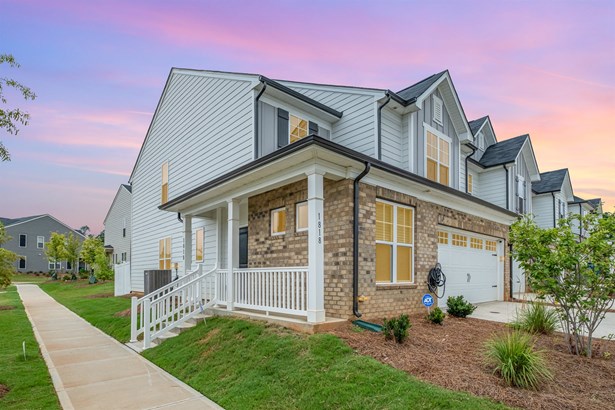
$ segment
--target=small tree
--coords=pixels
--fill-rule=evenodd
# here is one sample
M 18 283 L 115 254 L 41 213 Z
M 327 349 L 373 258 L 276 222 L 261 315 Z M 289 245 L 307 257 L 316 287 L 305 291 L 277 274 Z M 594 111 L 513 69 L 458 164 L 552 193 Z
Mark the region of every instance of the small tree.
M 0 221 L 0 288 L 5 288 L 11 284 L 11 278 L 15 270 L 13 264 L 18 258 L 17 254 L 1 247 L 5 243 L 12 239 L 6 232 L 4 226 Z
M 54 265 L 54 272 L 58 262 L 62 260 L 67 259 L 67 254 L 65 240 L 65 236 L 57 232 L 52 232 L 49 241 L 46 245 L 45 252 L 49 262 L 52 262 Z
M 87 264 L 91 273 L 93 270 L 93 268 L 96 261 L 97 252 L 99 248 L 102 248 L 104 253 L 104 247 L 101 241 L 94 237 L 88 237 L 83 241 L 81 249 L 81 257 L 83 261 Z
M 114 272 L 110 266 L 109 262 L 104 250 L 104 247 L 100 246 L 97 250 L 94 265 L 94 270 L 96 278 L 104 282 L 104 281 L 113 279 Z
M 614 303 L 615 287 L 615 215 L 611 213 L 599 214 L 592 213 L 585 216 L 577 216 L 561 219 L 556 228 L 540 229 L 531 218 L 525 217 L 512 225 L 510 239 L 513 246 L 513 256 L 517 259 L 524 270 L 531 286 L 541 297 L 550 297 L 554 301 L 571 353 L 592 356 L 592 342 L 594 332 Z M 584 238 L 579 238 L 570 225 L 574 219 L 588 232 Z
M 75 273 L 77 272 L 81 250 L 81 243 L 77 237 L 73 233 L 69 233 L 65 238 L 66 260 L 71 263 L 71 272 L 73 275 L 73 279 L 77 279 Z

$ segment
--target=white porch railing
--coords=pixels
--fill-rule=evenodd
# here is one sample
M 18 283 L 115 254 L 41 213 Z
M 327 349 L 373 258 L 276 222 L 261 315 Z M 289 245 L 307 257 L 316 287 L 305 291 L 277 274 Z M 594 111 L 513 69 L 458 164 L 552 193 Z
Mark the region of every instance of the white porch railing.
M 204 273 L 201 264 L 196 270 L 141 298 L 132 297 L 131 316 L 131 342 L 136 342 L 139 335 L 143 334 L 143 345 L 145 349 L 149 348 L 153 339 L 174 328 L 215 303 L 216 297 L 216 268 Z
M 114 273 L 114 296 L 119 296 L 124 295 L 130 293 L 131 289 L 130 276 L 130 262 L 123 262 L 125 263 L 117 264 L 113 265 Z
M 201 264 L 198 269 L 179 279 L 141 298 L 132 297 L 131 322 L 131 342 L 136 342 L 139 335 L 143 334 L 143 349 L 149 348 L 152 341 L 162 334 L 176 327 L 200 312 L 217 304 L 225 305 L 228 301 L 227 283 L 228 271 L 215 268 L 205 273 Z M 307 317 L 308 282 L 308 268 L 304 267 L 287 268 L 233 269 L 234 289 L 232 299 L 235 307 L 274 313 L 281 313 Z
M 275 313 L 281 313 L 302 316 L 307 315 L 307 283 L 308 267 L 290 267 L 283 268 L 233 269 L 234 283 L 233 301 L 235 307 Z M 218 275 L 220 279 L 219 286 L 219 296 L 226 296 L 226 270 L 219 270 Z M 222 298 L 217 303 L 223 303 Z

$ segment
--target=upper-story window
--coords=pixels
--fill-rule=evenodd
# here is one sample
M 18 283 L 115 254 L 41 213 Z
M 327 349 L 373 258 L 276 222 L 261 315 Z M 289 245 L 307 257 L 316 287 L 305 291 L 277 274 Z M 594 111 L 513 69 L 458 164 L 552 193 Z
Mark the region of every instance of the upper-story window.
M 518 199 L 517 212 L 521 214 L 526 212 L 527 211 L 526 204 L 526 183 L 523 177 L 521 176 L 517 176 L 517 191 Z
M 19 237 L 19 247 L 26 247 L 27 245 L 27 235 L 25 234 L 20 234 Z
M 39 249 L 43 249 L 44 247 L 44 236 L 37 236 L 37 248 Z
M 447 137 L 437 135 L 430 131 L 426 131 L 426 175 L 428 179 L 449 186 L 450 182 L 451 142 Z
M 168 200 L 168 162 L 164 162 L 162 165 L 161 172 L 161 203 L 163 204 L 167 202 Z
M 126 218 L 123 218 L 123 224 L 122 233 L 122 237 L 126 237 L 126 229 L 127 223 Z
M 561 200 L 558 200 L 558 215 L 559 219 L 561 219 L 565 217 L 566 210 L 565 209 L 565 202 Z
M 297 116 L 291 114 L 289 120 L 289 142 L 292 143 L 297 141 L 305 137 L 309 134 L 309 122 L 306 120 Z
M 472 195 L 473 193 L 473 175 L 469 173 L 468 174 L 468 180 L 467 178 L 468 183 L 467 192 Z
M 485 140 L 484 136 L 481 131 L 481 133 L 479 133 L 477 139 L 478 139 L 477 144 L 478 142 L 478 147 L 480 150 L 484 150 L 485 148 Z
M 433 96 L 433 121 L 441 125 L 443 124 L 443 103 L 441 99 L 436 96 Z

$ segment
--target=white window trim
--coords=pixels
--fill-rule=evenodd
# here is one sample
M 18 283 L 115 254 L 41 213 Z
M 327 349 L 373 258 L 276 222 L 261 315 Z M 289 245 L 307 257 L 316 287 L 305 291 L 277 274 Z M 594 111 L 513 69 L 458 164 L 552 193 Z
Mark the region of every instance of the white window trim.
M 159 253 L 160 240 L 164 241 L 165 252 L 166 251 L 166 243 L 166 239 L 170 238 L 170 256 L 169 258 L 163 257 L 162 259 L 158 253 L 158 259 L 159 263 L 158 266 L 160 266 L 160 261 L 163 260 L 163 261 L 170 260 L 171 270 L 173 269 L 173 238 L 172 236 L 168 236 L 166 237 L 160 238 L 157 242 L 158 247 L 157 252 Z M 164 265 L 162 270 L 165 270 Z M 162 255 L 165 256 L 166 252 Z
M 307 208 L 307 201 L 302 201 L 295 204 L 295 224 L 296 232 L 303 232 L 308 231 L 308 225 L 304 228 L 299 228 L 299 214 L 298 210 L 299 206 L 306 206 Z M 308 216 L 309 218 L 309 213 Z M 308 223 L 309 225 L 309 220 Z
M 432 118 L 434 122 L 440 125 L 443 125 L 444 113 L 444 107 L 443 100 L 435 95 L 433 95 L 433 107 Z M 437 118 L 436 115 L 436 104 L 440 105 L 440 112 L 441 118 Z
M 485 138 L 482 132 L 481 131 L 478 135 L 478 149 L 482 151 L 486 150 L 485 149 Z
M 281 207 L 273 209 L 270 212 L 270 232 L 271 236 L 278 236 L 285 235 L 286 233 L 286 229 L 282 232 L 273 232 L 273 213 L 279 211 L 284 211 L 286 214 L 286 207 Z M 288 223 L 288 221 L 286 218 L 286 223 Z M 287 228 L 287 227 L 288 226 L 284 227 Z
M 424 177 L 427 178 L 427 137 L 427 133 L 428 131 L 435 135 L 439 138 L 443 139 L 449 143 L 449 185 L 446 186 L 454 187 L 452 175 L 453 161 L 453 144 L 452 139 L 436 129 L 432 127 L 427 123 L 423 123 L 424 127 L 424 144 L 423 142 L 424 150 L 423 156 L 424 158 Z M 438 178 L 439 176 L 439 167 L 440 163 L 439 152 L 439 145 L 438 148 L 438 162 L 437 160 L 438 168 L 437 166 Z M 438 181 L 432 181 L 438 183 Z
M 291 135 L 291 116 L 293 116 L 301 120 L 307 121 L 306 136 L 299 139 L 300 140 L 310 135 L 309 126 L 310 122 L 311 122 L 308 118 L 289 111 L 288 126 L 288 143 L 289 145 L 294 143 L 290 141 Z M 294 141 L 297 142 L 299 141 Z
M 28 243 L 28 241 L 27 234 L 19 234 L 19 238 L 18 239 L 19 243 L 18 243 L 20 248 L 26 248 Z M 25 245 L 22 246 L 21 243 L 21 237 L 24 236 L 25 240 Z
M 37 249 L 43 249 L 44 247 L 45 241 L 45 237 L 43 236 L 37 236 Z M 39 246 L 40 245 L 42 246 Z
M 415 251 L 414 247 L 415 241 L 415 231 L 416 227 L 415 223 L 416 215 L 416 208 L 381 199 L 377 199 L 376 202 L 388 204 L 393 206 L 393 224 L 392 228 L 393 232 L 393 242 L 376 240 L 376 243 L 384 244 L 392 246 L 392 263 L 391 282 L 376 282 L 376 286 L 385 286 L 393 284 L 406 284 L 410 285 L 415 284 Z M 410 245 L 397 243 L 397 209 L 398 207 L 412 210 L 412 242 Z M 400 246 L 411 248 L 411 281 L 397 281 L 397 247 Z

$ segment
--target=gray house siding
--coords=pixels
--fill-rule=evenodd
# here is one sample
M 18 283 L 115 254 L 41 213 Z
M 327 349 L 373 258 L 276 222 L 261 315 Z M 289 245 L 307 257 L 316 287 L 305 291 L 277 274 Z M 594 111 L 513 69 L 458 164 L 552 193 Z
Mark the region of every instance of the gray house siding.
M 45 245 L 49 240 L 52 232 L 57 232 L 61 234 L 73 233 L 82 242 L 84 238 L 80 234 L 49 216 L 47 215 L 41 217 L 13 225 L 9 224 L 6 228 L 7 233 L 13 238 L 2 246 L 2 247 L 26 258 L 26 264 L 25 268 L 19 268 L 19 260 L 14 264 L 18 272 L 49 272 L 49 267 L 48 260 L 45 254 L 45 248 L 37 248 L 37 236 L 43 236 Z M 26 235 L 26 247 L 19 246 L 20 235 Z M 66 261 L 60 261 L 62 271 L 66 269 Z
M 124 261 L 130 261 L 131 223 L 131 215 L 132 197 L 130 192 L 122 184 L 118 191 L 106 218 L 104 222 L 105 230 L 105 245 L 109 245 L 113 247 L 113 252 L 111 256 L 111 262 L 116 264 Z
M 373 93 L 348 93 L 339 91 L 301 87 L 294 83 L 289 83 L 281 82 L 296 91 L 339 111 L 343 112 L 342 118 L 333 124 L 330 137 L 332 141 L 367 155 L 375 156 L 375 141 L 376 125 L 375 121 L 376 109 L 375 97 Z
M 525 182 L 524 192 L 526 200 L 526 208 L 523 212 L 528 214 L 532 212 L 531 176 L 525 161 L 524 154 L 522 151 L 517 158 L 516 162 L 511 168 L 510 172 L 512 173 L 513 182 L 510 187 L 510 194 L 514 201 L 511 205 L 510 211 L 511 210 L 515 212 L 520 212 L 518 205 L 520 193 L 519 190 L 518 176 L 522 177 Z
M 381 111 L 381 160 L 398 167 L 404 167 L 404 162 L 408 163 L 402 159 L 407 157 L 407 148 L 404 151 L 403 147 L 407 147 L 407 140 L 402 131 L 402 116 L 397 113 L 393 110 L 385 106 Z
M 161 165 L 167 160 L 169 168 L 168 198 L 172 199 L 212 179 L 253 160 L 253 107 L 254 95 L 251 81 L 210 76 L 173 73 L 152 124 L 139 160 L 132 177 L 133 199 L 131 252 L 131 274 L 133 290 L 143 291 L 143 271 L 149 269 L 157 269 L 159 240 L 168 237 L 172 237 L 172 263 L 179 263 L 179 268 L 183 273 L 183 224 L 179 222 L 175 214 L 159 210 L 161 202 Z M 193 224 L 193 231 L 200 226 L 196 219 Z M 206 232 L 206 236 L 213 231 L 211 227 Z
M 506 174 L 503 168 L 498 167 L 498 168 L 487 170 L 481 173 L 479 177 L 480 180 L 479 191 L 476 195 L 480 198 L 499 206 L 506 208 Z

